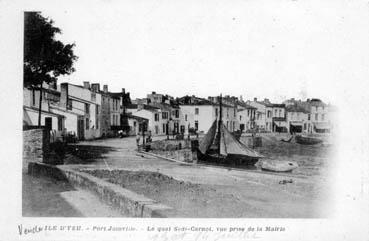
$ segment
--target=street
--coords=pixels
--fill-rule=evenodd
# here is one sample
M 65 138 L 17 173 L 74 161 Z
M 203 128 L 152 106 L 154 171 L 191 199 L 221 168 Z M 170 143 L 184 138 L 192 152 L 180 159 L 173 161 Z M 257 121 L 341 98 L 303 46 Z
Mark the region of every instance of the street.
M 153 157 L 139 154 L 135 151 L 136 147 L 135 137 L 116 138 L 83 142 L 70 146 L 71 151 L 75 157 L 67 159 L 66 164 L 73 168 L 79 169 L 92 170 L 96 169 L 158 172 L 179 181 L 188 182 L 192 184 L 200 184 L 204 193 L 199 193 L 200 197 L 208 197 L 213 200 L 204 200 L 207 202 L 211 201 L 211 205 L 204 206 L 214 212 L 205 211 L 201 213 L 195 212 L 200 217 L 238 217 L 299 218 L 320 217 L 325 215 L 326 188 L 319 177 L 293 177 L 293 183 L 279 184 L 280 180 L 291 179 L 289 176 L 277 175 L 225 168 L 197 165 L 190 166 Z M 179 195 L 175 200 L 167 193 L 168 198 L 160 201 L 169 206 L 176 205 L 180 199 L 197 199 L 187 195 Z M 190 204 L 182 205 L 182 209 L 197 209 Z M 134 191 L 147 195 L 144 189 L 137 188 Z M 216 196 L 208 195 L 212 190 L 216 190 Z M 184 211 L 180 215 L 190 215 L 194 213 Z M 163 193 L 158 196 L 163 198 Z

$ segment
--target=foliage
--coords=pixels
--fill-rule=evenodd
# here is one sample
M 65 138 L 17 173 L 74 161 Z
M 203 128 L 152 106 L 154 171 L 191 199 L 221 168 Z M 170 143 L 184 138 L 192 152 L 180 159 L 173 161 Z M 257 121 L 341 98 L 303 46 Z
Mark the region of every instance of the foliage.
M 24 86 L 41 86 L 42 82 L 49 83 L 56 82 L 57 77 L 61 75 L 70 74 L 74 72 L 73 63 L 77 58 L 72 51 L 75 44 L 68 44 L 64 45 L 62 42 L 55 39 L 55 35 L 61 33 L 60 29 L 53 26 L 54 22 L 53 21 L 43 17 L 39 12 L 25 12 L 24 39 Z

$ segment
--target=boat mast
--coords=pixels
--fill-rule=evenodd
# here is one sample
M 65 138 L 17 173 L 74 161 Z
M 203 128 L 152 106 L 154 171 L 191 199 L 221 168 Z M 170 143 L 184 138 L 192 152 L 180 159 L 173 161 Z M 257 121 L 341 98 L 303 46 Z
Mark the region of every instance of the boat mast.
M 221 134 L 222 118 L 222 94 L 220 94 L 219 101 L 219 112 L 218 129 L 218 137 L 217 135 L 218 139 L 217 141 L 218 145 L 218 155 L 220 155 L 220 148 Z

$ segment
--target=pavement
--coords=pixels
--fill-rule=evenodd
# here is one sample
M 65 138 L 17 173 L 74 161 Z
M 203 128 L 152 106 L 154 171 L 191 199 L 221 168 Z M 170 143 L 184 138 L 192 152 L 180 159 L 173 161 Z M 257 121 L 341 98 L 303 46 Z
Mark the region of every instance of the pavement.
M 279 182 L 286 179 L 290 180 L 292 176 L 274 175 L 261 173 L 257 172 L 205 166 L 194 165 L 190 166 L 177 163 L 146 155 L 136 153 L 136 144 L 134 136 L 126 138 L 116 138 L 81 142 L 70 147 L 74 154 L 81 157 L 80 161 L 73 159 L 73 163 L 66 164 L 72 168 L 81 169 L 121 169 L 133 171 L 146 171 L 159 172 L 178 180 L 188 182 L 199 184 L 215 189 L 219 193 L 226 195 L 235 195 L 240 202 L 244 203 L 245 208 L 244 213 L 246 217 L 285 218 L 307 218 L 326 217 L 327 208 L 327 201 L 328 197 L 326 187 L 319 177 L 292 177 L 293 183 L 281 185 Z
M 120 213 L 99 200 L 95 195 L 85 190 L 77 189 L 71 186 L 69 183 L 61 181 L 57 181 L 53 179 L 45 177 L 37 177 L 26 174 L 28 173 L 23 173 L 22 180 L 22 215 L 25 217 L 123 217 Z

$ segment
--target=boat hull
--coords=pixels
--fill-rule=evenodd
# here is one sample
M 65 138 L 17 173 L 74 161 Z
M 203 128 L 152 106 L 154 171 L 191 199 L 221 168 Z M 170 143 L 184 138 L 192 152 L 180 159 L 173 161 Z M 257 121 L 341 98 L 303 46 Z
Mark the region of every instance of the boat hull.
M 268 160 L 270 161 L 263 161 L 261 165 L 261 170 L 265 171 L 274 172 L 291 172 L 298 167 L 298 164 L 296 162 L 286 161 L 272 161 Z
M 254 167 L 255 165 L 259 160 L 259 158 L 250 157 L 246 156 L 238 155 L 230 155 L 224 156 L 213 154 L 215 155 L 209 154 L 202 154 L 199 150 L 198 153 L 198 159 L 200 162 L 211 163 L 219 165 L 232 166 L 243 166 Z
M 299 135 L 296 135 L 295 138 L 296 143 L 306 145 L 312 145 L 321 143 L 324 142 L 320 139 L 312 137 L 307 137 Z

